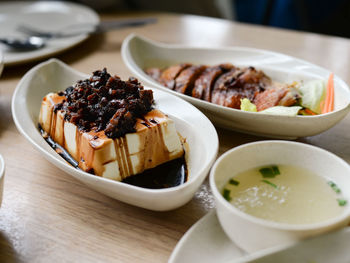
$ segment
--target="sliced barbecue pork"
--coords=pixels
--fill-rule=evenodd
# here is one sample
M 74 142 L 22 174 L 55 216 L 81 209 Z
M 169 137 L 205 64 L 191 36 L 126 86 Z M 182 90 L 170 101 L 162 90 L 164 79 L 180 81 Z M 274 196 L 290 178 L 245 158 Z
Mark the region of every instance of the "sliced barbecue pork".
M 149 68 L 145 70 L 146 74 L 148 75 L 155 80 L 159 82 L 160 82 L 160 77 L 162 73 L 162 70 L 159 68 Z
M 179 75 L 182 71 L 191 66 L 191 64 L 185 63 L 177 65 L 174 66 L 171 66 L 165 69 L 162 73 L 160 77 L 159 82 L 170 89 L 174 89 L 175 85 L 175 80 Z
M 175 86 L 174 90 L 181 93 L 189 95 L 191 95 L 194 84 L 196 80 L 200 75 L 206 68 L 206 66 L 199 65 L 201 66 L 191 66 L 183 70 L 175 80 Z
M 253 101 L 256 95 L 264 90 L 265 85 L 269 83 L 270 79 L 260 71 L 258 71 L 251 67 L 243 69 L 235 68 L 219 77 L 216 82 L 213 89 L 211 102 L 220 105 L 233 108 L 240 109 L 240 98 L 247 98 L 251 101 Z
M 211 93 L 216 79 L 222 74 L 228 71 L 234 67 L 232 64 L 222 64 L 215 66 L 206 68 L 203 72 L 195 82 L 194 87 L 192 91 L 192 97 L 193 97 L 208 101 L 210 102 L 211 100 Z
M 241 99 L 246 98 L 256 105 L 258 112 L 277 105 L 284 106 L 291 106 L 297 103 L 301 96 L 296 88 L 290 85 L 272 81 L 263 71 L 257 70 L 253 67 L 249 67 L 241 69 L 235 67 L 231 64 L 227 63 L 209 67 L 201 65 L 197 66 L 188 63 L 171 66 L 160 72 L 153 68 L 146 70 L 147 74 L 167 87 L 181 93 L 220 105 L 237 109 L 240 109 Z

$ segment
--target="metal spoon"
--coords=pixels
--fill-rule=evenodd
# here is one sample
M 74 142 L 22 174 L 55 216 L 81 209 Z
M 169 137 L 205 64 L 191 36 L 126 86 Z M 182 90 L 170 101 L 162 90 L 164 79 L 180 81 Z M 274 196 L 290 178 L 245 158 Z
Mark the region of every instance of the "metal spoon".
M 32 36 L 33 37 L 21 38 L 0 38 L 0 42 L 6 45 L 12 49 L 19 50 L 27 51 L 30 50 L 35 50 L 44 47 L 46 43 L 44 39 L 38 37 Z
M 46 39 L 59 38 L 72 37 L 85 34 L 96 34 L 106 32 L 117 29 L 120 29 L 128 27 L 136 27 L 156 23 L 158 19 L 154 18 L 141 18 L 135 19 L 109 20 L 103 21 L 97 24 L 85 23 L 70 25 L 63 28 L 59 31 L 54 31 L 54 32 L 37 29 L 27 25 L 21 24 L 17 27 L 17 30 L 29 36 L 33 36 L 40 37 Z

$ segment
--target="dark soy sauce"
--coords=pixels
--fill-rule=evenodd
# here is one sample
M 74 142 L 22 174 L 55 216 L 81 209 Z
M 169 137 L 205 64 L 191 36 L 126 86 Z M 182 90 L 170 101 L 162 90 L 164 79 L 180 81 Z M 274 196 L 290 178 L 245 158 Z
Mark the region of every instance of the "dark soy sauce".
M 78 162 L 59 144 L 54 141 L 51 137 L 46 134 L 46 132 L 42 129 L 40 125 L 39 124 L 39 129 L 41 133 L 41 134 L 48 144 L 63 158 L 70 164 L 74 167 L 78 169 L 80 169 L 78 166 Z
M 128 177 L 122 181 L 125 183 L 145 188 L 155 189 L 159 189 L 177 186 L 182 184 L 187 181 L 187 168 L 184 156 L 183 157 L 168 162 L 151 169 L 146 170 L 142 173 L 132 176 Z
M 144 188 L 155 189 L 159 189 L 172 187 L 180 185 L 186 182 L 188 177 L 188 172 L 186 162 L 184 157 L 182 157 L 163 164 L 151 169 L 146 170 L 142 173 L 128 177 L 121 182 Z M 80 169 L 78 166 L 78 162 L 60 145 L 53 140 L 50 136 L 47 136 L 45 131 L 39 126 L 39 129 L 43 137 L 50 146 L 63 158 L 75 168 Z

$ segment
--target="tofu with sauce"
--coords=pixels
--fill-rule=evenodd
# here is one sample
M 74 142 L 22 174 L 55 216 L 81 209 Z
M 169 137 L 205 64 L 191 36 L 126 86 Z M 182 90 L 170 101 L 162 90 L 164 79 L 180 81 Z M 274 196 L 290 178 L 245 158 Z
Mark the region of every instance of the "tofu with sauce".
M 115 139 L 108 138 L 103 130 L 99 131 L 92 130 L 85 132 L 78 129 L 78 126 L 64 119 L 64 112 L 61 110 L 54 111 L 54 105 L 61 102 L 64 98 L 56 93 L 49 93 L 42 101 L 39 119 L 39 123 L 42 128 L 54 141 L 62 146 L 78 163 L 80 168 L 85 171 L 89 172 L 93 171 L 95 175 L 115 180 L 120 181 L 129 176 L 141 173 L 145 170 L 152 168 L 174 159 L 180 158 L 184 153 L 180 138 L 175 128 L 175 123 L 163 113 L 156 109 L 151 110 L 141 119 L 137 119 L 135 127 L 136 131 Z

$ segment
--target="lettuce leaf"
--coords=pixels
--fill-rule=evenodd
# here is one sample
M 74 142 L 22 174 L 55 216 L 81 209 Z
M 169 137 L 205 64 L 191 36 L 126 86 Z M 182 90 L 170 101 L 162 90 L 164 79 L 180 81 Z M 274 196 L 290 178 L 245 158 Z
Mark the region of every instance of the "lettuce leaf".
M 321 114 L 322 111 L 321 106 L 321 102 L 325 99 L 326 89 L 325 82 L 322 80 L 314 80 L 306 83 L 300 86 L 299 89 L 302 95 L 301 104 L 302 106 L 311 110 L 315 112 L 316 113 Z
M 245 98 L 240 100 L 242 101 L 241 102 L 240 109 L 244 111 L 255 112 L 257 112 L 256 105 L 251 102 L 250 101 L 249 99 Z
M 259 112 L 262 113 L 273 115 L 288 116 L 296 116 L 298 113 L 301 108 L 302 110 L 302 107 L 300 106 L 292 106 L 288 107 L 284 106 L 275 106 L 266 109 L 262 111 Z

